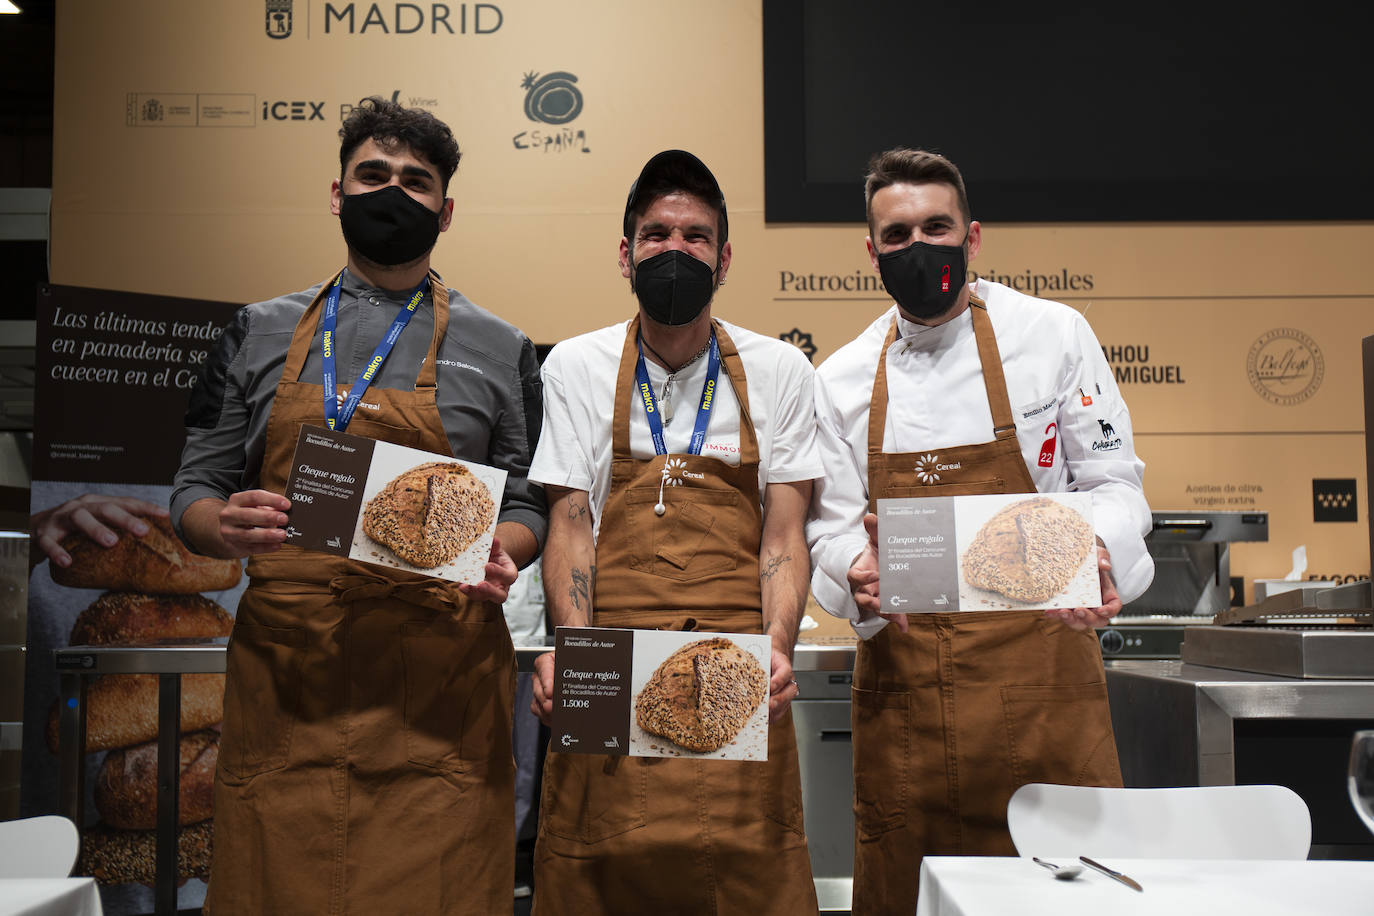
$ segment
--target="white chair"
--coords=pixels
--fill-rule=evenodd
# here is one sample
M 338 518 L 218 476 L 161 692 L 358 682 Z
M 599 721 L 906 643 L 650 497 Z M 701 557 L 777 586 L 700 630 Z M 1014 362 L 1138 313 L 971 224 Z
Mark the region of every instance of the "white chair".
M 64 878 L 69 876 L 76 862 L 81 839 L 74 824 L 66 817 L 47 815 L 0 822 L 0 878 Z
M 1284 786 L 1262 785 L 1135 789 L 1066 786 L 1035 783 L 1022 786 L 1010 798 L 1007 815 L 1012 840 L 1020 855 L 1074 861 L 1078 855 L 1105 858 L 1306 859 L 1310 848 L 1311 826 L 1309 810 L 1300 796 Z

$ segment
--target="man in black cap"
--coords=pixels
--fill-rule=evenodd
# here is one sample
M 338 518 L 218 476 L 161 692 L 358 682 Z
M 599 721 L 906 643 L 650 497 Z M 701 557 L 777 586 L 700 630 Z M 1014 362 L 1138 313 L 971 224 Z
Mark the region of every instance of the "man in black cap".
M 795 347 L 712 318 L 710 304 L 732 261 L 725 202 L 714 176 L 698 158 L 678 149 L 653 156 L 630 189 L 618 262 L 639 303 L 632 319 L 555 346 L 543 367 L 546 415 L 530 478 L 546 485 L 551 519 L 543 566 L 549 615 L 555 625 L 763 633 L 772 637 L 768 762 L 630 757 L 549 753 L 535 867 L 536 913 L 716 912 L 808 913 L 817 909 L 802 818 L 799 771 L 789 703 L 798 693 L 790 662 L 810 576 L 803 527 L 813 482 L 822 472 L 814 444 L 811 365 Z M 552 710 L 554 662 L 551 653 L 538 660 L 534 708 L 547 722 Z

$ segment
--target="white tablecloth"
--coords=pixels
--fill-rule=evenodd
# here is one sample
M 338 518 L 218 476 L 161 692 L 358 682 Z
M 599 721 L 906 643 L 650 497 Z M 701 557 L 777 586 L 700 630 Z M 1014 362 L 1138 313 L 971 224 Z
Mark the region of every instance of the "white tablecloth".
M 926 857 L 922 864 L 917 916 L 1040 916 L 1128 916 L 1132 914 L 1274 916 L 1371 916 L 1374 912 L 1374 861 L 1276 861 L 1115 859 L 1102 863 L 1137 880 L 1144 889 L 1140 893 L 1086 867 L 1079 877 L 1071 881 L 1057 880 L 1049 871 L 1026 858 L 976 857 Z M 1054 860 L 1061 865 L 1078 863 Z
M 101 916 L 102 912 L 97 885 L 92 877 L 44 879 L 0 879 L 0 916 Z

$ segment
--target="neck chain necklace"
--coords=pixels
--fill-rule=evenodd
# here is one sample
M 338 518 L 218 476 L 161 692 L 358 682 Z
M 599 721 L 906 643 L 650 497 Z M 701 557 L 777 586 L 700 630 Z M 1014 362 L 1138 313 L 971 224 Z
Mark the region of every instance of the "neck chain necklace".
M 671 423 L 673 415 L 671 396 L 676 375 L 693 364 L 708 352 L 712 340 L 708 337 L 707 342 L 689 359 L 675 369 L 669 368 L 668 374 L 665 380 L 663 390 L 658 400 L 664 424 Z M 660 355 L 641 335 L 640 340 L 649 351 L 666 369 L 670 366 L 669 362 Z

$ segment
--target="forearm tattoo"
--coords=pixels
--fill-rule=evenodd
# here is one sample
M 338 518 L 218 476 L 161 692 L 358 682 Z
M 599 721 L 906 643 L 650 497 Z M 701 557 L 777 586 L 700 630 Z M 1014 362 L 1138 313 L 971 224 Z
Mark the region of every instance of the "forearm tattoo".
M 767 580 L 773 577 L 781 568 L 785 564 L 792 561 L 790 555 L 770 557 L 760 571 L 760 579 Z
M 571 584 L 569 590 L 569 596 L 576 608 L 581 609 L 591 607 L 591 595 L 594 584 L 596 570 L 593 564 L 588 572 L 574 566 L 570 571 Z
M 587 513 L 587 506 L 575 498 L 571 497 L 567 500 L 568 506 L 568 510 L 567 517 L 571 520 L 576 520 L 584 517 Z

